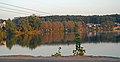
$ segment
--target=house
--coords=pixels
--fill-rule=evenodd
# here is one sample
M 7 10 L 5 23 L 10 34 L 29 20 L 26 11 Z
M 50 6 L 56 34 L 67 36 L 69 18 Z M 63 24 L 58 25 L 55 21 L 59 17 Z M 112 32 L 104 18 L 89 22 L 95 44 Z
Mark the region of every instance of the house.
M 113 29 L 113 31 L 117 31 L 120 32 L 120 23 L 115 23 L 115 25 Z
M 89 24 L 86 24 L 88 28 L 89 26 L 89 28 L 93 26 L 93 24 L 92 23 L 87 23 Z
M 88 28 L 89 29 L 100 30 L 102 29 L 102 25 L 101 24 L 97 24 L 89 23 L 87 24 L 86 24 Z
M 96 27 L 102 27 L 102 25 L 100 24 L 96 24 Z
M 115 27 L 116 27 L 120 26 L 120 23 L 115 23 Z

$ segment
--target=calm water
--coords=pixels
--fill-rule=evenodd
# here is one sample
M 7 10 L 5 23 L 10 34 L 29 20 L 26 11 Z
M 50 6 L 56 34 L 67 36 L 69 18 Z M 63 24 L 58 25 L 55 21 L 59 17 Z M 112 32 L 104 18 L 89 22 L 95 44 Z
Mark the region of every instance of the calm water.
M 18 36 L 11 35 L 7 36 L 7 38 L 2 41 L 0 41 L 1 42 L 0 49 L 0 53 L 1 57 L 3 55 L 25 55 L 42 56 L 50 56 L 56 52 L 58 51 L 58 47 L 62 47 L 61 51 L 62 55 L 66 56 L 69 55 L 73 55 L 73 50 L 76 49 L 76 44 L 78 44 L 74 41 L 75 39 L 75 34 L 74 32 L 68 33 L 59 32 L 55 33 L 51 32 L 52 33 L 45 33 L 40 35 L 34 36 L 30 36 L 26 35 Z M 88 55 L 103 56 L 107 56 L 120 57 L 120 33 L 114 32 L 88 32 L 86 33 L 80 33 L 80 43 L 83 47 L 84 45 L 85 51 L 86 49 L 86 54 L 84 55 Z

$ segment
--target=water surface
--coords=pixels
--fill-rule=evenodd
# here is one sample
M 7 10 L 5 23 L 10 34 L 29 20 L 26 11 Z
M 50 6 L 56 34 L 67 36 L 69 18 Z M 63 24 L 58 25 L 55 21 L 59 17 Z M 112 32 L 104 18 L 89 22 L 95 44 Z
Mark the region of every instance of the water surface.
M 63 48 L 61 50 L 62 55 L 66 56 L 71 55 L 73 55 L 73 50 L 77 49 L 76 48 L 76 44 L 77 44 L 75 41 L 75 33 L 73 32 L 66 32 L 68 33 L 61 32 L 53 33 L 55 32 L 51 32 L 49 33 L 45 33 L 40 35 L 34 36 L 23 35 L 21 36 L 17 36 L 11 35 L 6 37 L 8 38 L 2 40 L 1 43 L 5 43 L 4 45 L 0 45 L 0 51 L 1 49 L 0 53 L 1 57 L 3 55 L 24 55 L 41 56 L 50 56 L 58 51 L 58 47 L 59 47 Z M 119 48 L 120 44 L 120 33 L 114 32 L 88 32 L 86 33 L 80 33 L 80 43 L 83 47 L 84 45 L 85 51 L 86 49 L 86 53 L 85 55 L 103 56 L 107 56 L 120 57 L 120 46 Z

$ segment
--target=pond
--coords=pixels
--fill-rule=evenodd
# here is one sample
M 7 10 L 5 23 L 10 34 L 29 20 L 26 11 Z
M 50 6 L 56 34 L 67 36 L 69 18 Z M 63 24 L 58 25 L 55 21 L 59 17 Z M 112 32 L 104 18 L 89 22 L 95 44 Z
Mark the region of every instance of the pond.
M 0 41 L 1 45 L 0 43 L 0 56 L 7 55 L 24 55 L 41 56 L 50 56 L 55 53 L 58 52 L 58 48 L 61 47 L 61 51 L 60 49 L 62 55 L 65 56 L 73 55 L 73 50 L 77 49 L 76 48 L 76 45 L 79 44 L 84 47 L 86 51 L 85 55 L 103 56 L 109 56 L 116 57 L 120 57 L 120 33 L 118 32 L 93 32 L 79 33 L 80 37 L 80 42 L 78 43 L 75 42 L 75 33 L 73 32 L 48 32 L 50 33 L 46 33 L 38 35 L 33 36 L 25 35 L 18 36 L 14 35 L 10 35 L 6 37 L 8 38 L 1 40 L 3 41 Z

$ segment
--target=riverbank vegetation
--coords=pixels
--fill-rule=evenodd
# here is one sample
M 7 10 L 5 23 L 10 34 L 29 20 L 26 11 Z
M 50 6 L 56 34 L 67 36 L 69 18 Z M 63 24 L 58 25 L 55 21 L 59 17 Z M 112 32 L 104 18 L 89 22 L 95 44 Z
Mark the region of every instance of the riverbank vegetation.
M 15 23 L 11 20 L 10 19 L 6 20 L 6 30 L 8 33 L 15 34 L 29 34 L 27 35 L 39 34 L 40 32 L 40 25 L 41 21 L 40 21 L 35 17 L 28 17 L 30 18 L 19 19 L 22 20 L 18 23 Z
M 101 31 L 113 31 L 114 27 L 116 26 L 115 23 L 117 23 L 119 27 L 120 26 L 120 15 L 116 14 L 112 15 L 104 15 L 100 16 L 98 15 L 89 16 L 73 15 L 68 15 L 64 16 L 66 15 L 60 16 L 55 15 L 53 16 L 42 16 L 42 17 L 34 15 L 23 17 L 15 17 L 14 19 L 10 19 L 4 20 L 6 23 L 6 25 L 4 25 L 0 24 L 1 28 L 0 26 L 0 38 L 6 38 L 6 37 L 11 35 L 15 35 L 15 37 L 19 37 L 20 35 L 33 36 L 40 34 L 46 33 L 50 33 L 54 32 L 55 33 L 59 33 L 61 37 L 62 34 L 63 36 L 62 32 L 77 32 L 82 33 L 88 31 L 94 31 L 92 32 Z M 58 36 L 59 38 L 59 35 L 55 34 L 56 38 Z M 75 37 L 73 36 L 71 36 L 71 39 Z M 117 29 L 116 27 L 116 30 L 120 28 L 118 27 Z M 52 36 L 48 37 L 51 38 L 51 37 Z M 46 38 L 47 40 L 47 37 Z
M 33 14 L 33 15 L 25 17 L 15 17 L 15 18 L 11 20 L 12 19 L 5 20 L 6 24 L 5 29 L 3 29 L 7 31 L 6 32 L 14 34 L 24 34 L 31 35 L 38 34 L 46 32 L 60 32 L 58 31 L 67 32 L 72 32 L 77 31 L 81 32 L 82 30 L 82 32 L 87 31 L 112 31 L 115 25 L 115 23 L 120 23 L 120 15 L 116 14 L 112 15 L 104 15 L 100 16 L 98 15 L 88 16 L 74 15 L 58 16 L 57 15 L 53 16 L 45 16 L 43 17 L 37 16 Z
M 39 31 L 40 33 L 45 32 L 50 32 L 55 31 L 53 32 L 64 31 L 70 32 L 73 31 L 71 32 L 76 31 L 81 31 L 79 32 L 84 31 L 112 31 L 115 25 L 115 23 L 118 23 L 119 25 L 120 21 L 120 15 L 116 14 L 110 15 L 100 15 L 102 16 L 98 15 L 89 16 L 73 15 L 66 15 L 58 16 L 60 15 L 48 16 L 41 16 L 43 17 L 37 16 L 33 14 L 33 15 L 25 17 L 17 17 L 12 20 L 11 21 L 17 26 L 13 28 L 17 29 L 15 31 L 19 32 L 23 32 L 28 33 L 30 31 Z M 89 27 L 90 26 L 92 27 Z
M 40 17 L 39 16 L 31 15 L 33 16 L 23 17 L 16 18 L 12 20 L 10 19 L 6 20 L 5 32 L 8 34 L 23 35 L 23 34 L 26 35 L 31 35 L 40 34 L 46 32 L 68 32 L 81 31 L 85 31 L 86 30 L 85 26 L 86 26 L 84 22 L 82 21 L 74 22 L 76 21 L 61 21 L 63 22 L 59 21 L 52 21 L 46 20 L 48 21 L 42 21 Z

